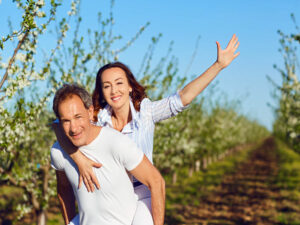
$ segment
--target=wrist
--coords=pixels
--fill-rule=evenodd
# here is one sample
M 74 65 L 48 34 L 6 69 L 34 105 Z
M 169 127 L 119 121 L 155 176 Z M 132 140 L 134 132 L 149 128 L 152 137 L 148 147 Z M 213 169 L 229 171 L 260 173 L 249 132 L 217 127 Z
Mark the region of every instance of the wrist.
M 77 149 L 78 150 L 75 150 L 71 152 L 70 152 L 69 156 L 75 161 L 77 161 L 78 158 L 79 160 L 81 156 L 81 152 Z
M 216 60 L 214 64 L 213 64 L 217 70 L 221 71 L 221 70 L 225 68 L 226 67 L 219 62 L 217 61 Z

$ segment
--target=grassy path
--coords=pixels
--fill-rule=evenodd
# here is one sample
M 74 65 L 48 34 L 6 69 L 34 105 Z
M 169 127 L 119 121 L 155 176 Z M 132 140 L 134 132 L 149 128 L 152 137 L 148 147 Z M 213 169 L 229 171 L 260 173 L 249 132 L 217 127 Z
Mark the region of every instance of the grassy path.
M 193 177 L 181 176 L 176 186 L 168 183 L 167 196 L 166 224 L 170 225 L 183 224 L 224 225 L 300 225 L 300 154 L 290 149 L 280 142 L 272 138 L 267 138 L 260 146 L 253 149 L 249 148 L 237 152 L 223 160 L 213 164 L 204 172 L 196 172 Z M 4 204 L 11 196 L 15 196 L 15 200 L 19 198 L 18 191 L 7 187 L 0 190 L 0 211 L 0 224 L 7 225 L 12 223 L 5 223 L 2 219 L 6 218 L 11 220 L 16 216 L 16 212 L 8 212 L 5 208 Z M 57 203 L 57 198 L 54 202 L 50 203 L 51 206 L 48 213 L 48 225 L 53 225 L 64 224 Z M 32 225 L 35 224 L 30 215 L 22 220 L 13 224 L 17 225 L 22 224 Z
M 181 214 L 181 222 L 167 218 L 168 224 L 220 224 L 224 225 L 228 224 L 249 225 L 260 224 L 264 225 L 283 224 L 300 224 L 300 203 L 299 198 L 295 197 L 295 189 L 299 188 L 300 181 L 294 178 L 299 178 L 299 173 L 289 174 L 284 175 L 287 170 L 294 171 L 280 166 L 286 164 L 287 157 L 283 157 L 289 153 L 279 151 L 274 139 L 269 137 L 260 147 L 253 150 L 246 161 L 238 166 L 233 174 L 223 177 L 221 184 L 216 187 L 214 191 L 205 197 L 201 197 L 200 204 L 196 206 L 187 205 L 177 208 L 177 213 Z M 294 180 L 292 187 L 284 188 L 284 183 L 290 179 Z M 295 155 L 294 160 L 298 160 L 299 155 Z M 283 182 L 282 178 L 287 179 Z

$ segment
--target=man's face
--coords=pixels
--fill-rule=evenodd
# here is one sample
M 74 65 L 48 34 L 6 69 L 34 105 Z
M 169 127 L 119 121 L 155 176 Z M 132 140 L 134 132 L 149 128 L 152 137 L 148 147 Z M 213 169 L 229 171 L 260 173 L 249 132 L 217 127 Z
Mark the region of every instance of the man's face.
M 91 131 L 91 125 L 90 121 L 93 117 L 93 108 L 91 105 L 90 109 L 86 109 L 81 99 L 76 95 L 72 95 L 64 100 L 59 104 L 58 111 L 60 116 L 60 120 L 65 133 L 70 140 L 74 145 L 78 147 L 89 144 L 92 138 Z

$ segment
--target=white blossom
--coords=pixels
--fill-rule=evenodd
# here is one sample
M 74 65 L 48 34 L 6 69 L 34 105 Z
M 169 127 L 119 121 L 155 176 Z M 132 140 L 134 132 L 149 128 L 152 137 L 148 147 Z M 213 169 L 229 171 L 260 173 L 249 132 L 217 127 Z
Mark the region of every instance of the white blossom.
M 22 53 L 18 53 L 15 58 L 17 60 L 22 61 L 20 62 L 25 62 L 26 60 L 26 55 Z
M 18 37 L 17 37 L 20 42 L 23 38 L 24 36 L 24 33 L 20 33 L 22 34 L 18 35 Z
M 40 18 L 47 16 L 46 15 L 46 13 L 42 11 L 38 11 L 40 12 L 37 12 L 37 16 Z
M 39 1 L 35 4 L 40 7 L 41 7 L 45 5 L 45 1 L 43 0 L 37 0 Z
M 0 68 L 3 69 L 7 68 L 7 63 L 1 62 L 0 63 Z

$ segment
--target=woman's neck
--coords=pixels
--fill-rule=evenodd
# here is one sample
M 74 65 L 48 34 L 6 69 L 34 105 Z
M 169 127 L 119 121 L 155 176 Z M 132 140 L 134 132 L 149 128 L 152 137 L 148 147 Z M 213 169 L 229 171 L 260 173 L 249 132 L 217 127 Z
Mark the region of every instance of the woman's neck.
M 113 128 L 119 131 L 121 131 L 125 126 L 127 124 L 132 120 L 132 114 L 131 116 L 130 105 L 127 109 L 113 110 L 112 116 L 112 120 Z

